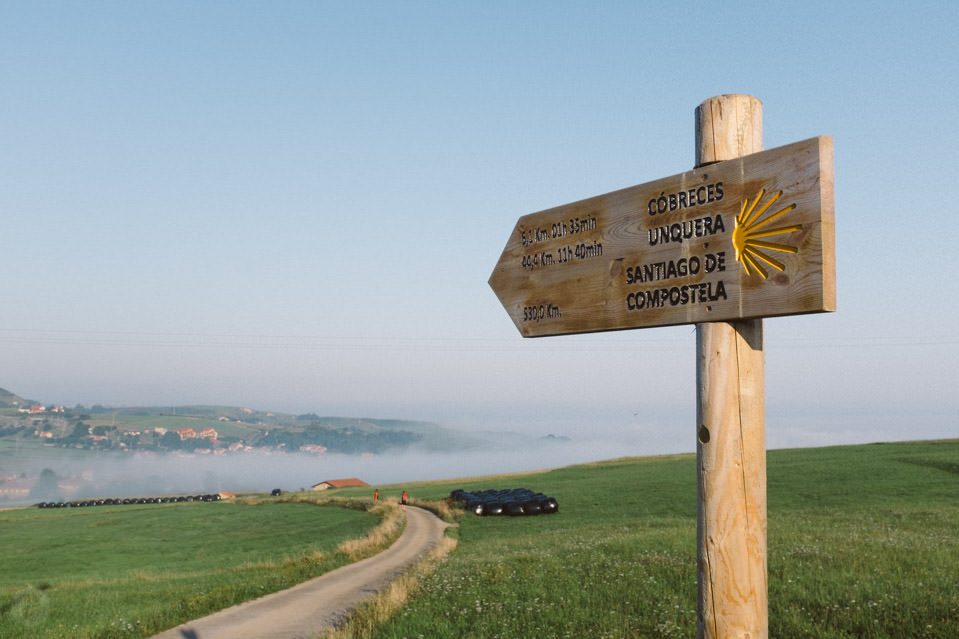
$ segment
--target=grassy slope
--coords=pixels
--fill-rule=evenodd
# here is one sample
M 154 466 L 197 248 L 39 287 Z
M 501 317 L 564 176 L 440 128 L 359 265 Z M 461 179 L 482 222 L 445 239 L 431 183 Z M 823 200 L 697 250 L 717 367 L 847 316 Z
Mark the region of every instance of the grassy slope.
M 452 488 L 480 489 L 523 486 L 555 496 L 561 504 L 559 514 L 527 518 L 480 518 L 464 514 L 458 533 L 460 544 L 403 612 L 377 631 L 376 637 L 659 637 L 696 635 L 696 515 L 695 458 L 689 455 L 612 461 L 534 474 L 383 487 L 380 494 L 393 494 L 406 487 L 414 500 L 443 500 Z M 777 451 L 768 455 L 770 637 L 954 637 L 959 617 L 959 440 Z M 150 586 L 158 559 L 140 559 L 135 572 L 100 580 L 122 584 L 115 598 L 101 596 L 99 584 L 83 605 L 112 613 L 106 633 L 62 636 L 140 636 L 131 616 L 116 616 L 117 596 L 129 603 L 174 599 L 189 607 L 194 601 L 179 588 L 201 584 L 189 570 L 159 591 Z M 30 580 L 0 582 L 0 637 L 11 636 L 9 623 L 31 619 L 30 614 L 52 615 L 53 569 L 48 577 L 0 564 L 0 575 L 33 574 Z M 222 559 L 225 573 L 242 574 L 249 588 L 258 588 L 275 570 L 243 574 L 244 552 Z M 137 543 L 149 545 L 178 533 L 163 526 L 163 517 L 150 523 Z M 16 529 L 18 519 L 3 520 L 0 558 L 12 557 L 8 532 Z M 111 549 L 96 542 L 115 537 L 95 533 L 81 546 L 96 555 Z M 295 564 L 310 542 L 302 538 L 287 550 L 287 564 Z M 80 567 L 70 583 L 98 579 L 94 567 Z M 241 530 L 228 545 L 231 553 L 251 540 Z M 218 595 L 217 588 L 201 585 L 199 601 Z M 347 489 L 337 493 L 368 498 L 368 489 Z M 251 519 L 246 527 L 251 538 L 259 528 Z M 26 510 L 17 517 L 36 517 L 38 511 Z M 68 537 L 73 529 L 59 526 L 60 533 Z M 199 524 L 179 522 L 184 531 Z M 38 557 L 35 550 L 22 558 Z
M 236 603 L 290 586 L 351 561 L 336 549 L 346 540 L 365 536 L 380 520 L 364 511 L 273 500 L 253 505 L 228 502 L 110 506 L 76 509 L 19 509 L 0 512 L 0 637 L 124 637 L 143 636 Z
M 470 489 L 523 485 L 559 498 L 560 514 L 528 519 L 462 517 L 459 548 L 425 585 L 423 593 L 374 636 L 536 637 L 696 637 L 696 497 L 694 457 L 633 460 L 568 468 L 526 477 L 432 485 L 416 489 L 413 497 L 439 497 L 452 486 Z M 959 441 L 771 451 L 768 456 L 770 637 L 954 637 L 959 620 Z

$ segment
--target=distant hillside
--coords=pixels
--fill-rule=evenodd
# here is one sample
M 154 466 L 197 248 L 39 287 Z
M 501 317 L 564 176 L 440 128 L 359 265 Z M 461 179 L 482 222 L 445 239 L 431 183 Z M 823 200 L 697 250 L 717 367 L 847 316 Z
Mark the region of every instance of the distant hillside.
M 0 408 L 4 408 L 26 406 L 36 402 L 29 401 L 5 389 L 0 388 Z
M 17 449 L 34 446 L 123 452 L 144 451 L 163 452 L 184 451 L 217 454 L 236 454 L 256 449 L 282 450 L 287 452 L 359 454 L 385 454 L 415 447 L 434 452 L 493 449 L 511 449 L 537 440 L 512 433 L 465 433 L 430 422 L 358 417 L 322 416 L 312 413 L 298 415 L 260 410 L 245 407 L 206 405 L 115 407 L 101 405 L 66 407 L 26 400 L 7 390 L 0 389 L 0 441 L 16 441 Z

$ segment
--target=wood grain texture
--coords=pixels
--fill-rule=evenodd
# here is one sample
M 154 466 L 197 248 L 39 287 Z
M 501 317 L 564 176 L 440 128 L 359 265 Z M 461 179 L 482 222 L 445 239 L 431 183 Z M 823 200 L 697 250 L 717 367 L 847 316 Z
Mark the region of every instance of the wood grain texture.
M 762 318 L 697 324 L 697 449 L 698 505 L 697 529 L 698 551 L 698 636 L 702 639 L 738 638 L 761 639 L 768 637 L 767 539 L 764 354 Z M 697 163 L 727 161 L 739 155 L 755 153 L 762 149 L 762 104 L 752 96 L 726 96 L 706 100 L 696 111 Z
M 699 390 L 697 418 L 698 528 L 699 637 L 707 638 L 746 637 L 759 638 L 767 636 L 768 616 L 764 373 L 762 320 L 743 320 L 737 322 L 708 324 L 697 327 L 697 379 Z
M 835 307 L 834 217 L 831 137 L 818 137 L 759 153 L 733 158 L 677 175 L 520 217 L 488 282 L 519 330 L 526 337 L 591 332 L 832 311 Z M 716 123 L 702 125 L 699 137 L 714 143 L 718 138 Z M 728 146 L 756 140 L 740 125 Z M 736 242 L 737 232 L 744 241 L 752 262 L 740 261 Z M 746 228 L 736 231 L 745 209 L 755 213 Z M 733 107 L 714 110 L 727 119 Z M 723 157 L 712 151 L 707 157 Z

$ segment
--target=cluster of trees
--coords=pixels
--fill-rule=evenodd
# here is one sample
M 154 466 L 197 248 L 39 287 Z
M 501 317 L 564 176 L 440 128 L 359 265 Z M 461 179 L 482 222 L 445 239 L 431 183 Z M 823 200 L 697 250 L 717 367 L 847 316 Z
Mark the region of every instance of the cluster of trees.
M 99 420 L 92 409 L 68 410 L 64 414 L 46 416 L 42 419 L 0 421 L 0 436 L 30 437 L 39 436 L 47 444 L 61 447 L 104 450 L 192 451 L 198 449 L 210 449 L 240 441 L 237 437 L 220 436 L 217 443 L 205 438 L 182 439 L 174 429 L 161 434 L 151 432 L 132 434 L 114 425 L 90 425 Z M 422 435 L 399 428 L 378 428 L 374 425 L 335 424 L 325 423 L 315 414 L 296 416 L 297 425 L 293 428 L 277 426 L 244 443 L 256 447 L 267 447 L 294 451 L 305 445 L 323 446 L 330 453 L 354 454 L 367 453 L 381 454 L 393 449 L 404 448 L 422 441 Z
M 402 448 L 416 443 L 421 440 L 421 436 L 415 433 L 400 430 L 356 431 L 330 428 L 319 424 L 311 424 L 301 431 L 273 429 L 259 437 L 254 445 L 296 450 L 305 445 L 317 445 L 325 447 L 330 453 L 357 454 L 366 452 L 373 453 L 382 453 L 392 448 Z
M 10 425 L 0 425 L 0 437 L 14 436 L 22 433 L 27 430 L 27 427 L 22 425 L 16 424 Z
M 108 425 L 102 425 L 91 427 L 85 420 L 90 419 L 89 415 L 57 417 L 53 422 L 45 419 L 39 426 L 40 432 L 47 432 L 51 434 L 49 441 L 59 446 L 74 448 L 105 449 L 118 449 L 122 448 L 133 449 L 141 448 L 142 442 L 140 437 L 120 430 L 116 426 Z M 30 429 L 37 429 L 38 425 L 33 425 Z
M 60 479 L 53 470 L 45 467 L 42 471 L 37 481 L 32 488 L 30 492 L 31 498 L 52 499 L 58 497 L 59 493 L 58 483 Z
M 72 414 L 68 412 L 64 415 L 45 418 L 41 421 L 32 420 L 28 422 L 22 421 L 9 423 L 0 427 L 0 436 L 41 437 L 45 442 L 60 447 L 105 450 L 178 450 L 187 446 L 175 432 L 168 432 L 163 437 L 155 436 L 146 437 L 126 432 L 113 425 L 100 425 L 92 427 L 86 420 L 90 420 L 90 414 Z M 207 446 L 212 447 L 212 443 L 205 440 L 191 440 L 190 450 Z

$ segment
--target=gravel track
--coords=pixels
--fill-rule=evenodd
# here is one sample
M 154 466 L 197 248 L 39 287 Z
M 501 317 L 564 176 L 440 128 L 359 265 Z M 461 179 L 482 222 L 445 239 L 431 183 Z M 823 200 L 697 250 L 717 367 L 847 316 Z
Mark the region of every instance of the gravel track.
M 359 603 L 380 591 L 437 543 L 448 525 L 429 511 L 410 506 L 406 510 L 407 524 L 403 533 L 391 547 L 377 555 L 340 568 L 289 589 L 268 595 L 184 624 L 156 635 L 152 639 L 309 639 L 344 622 Z

